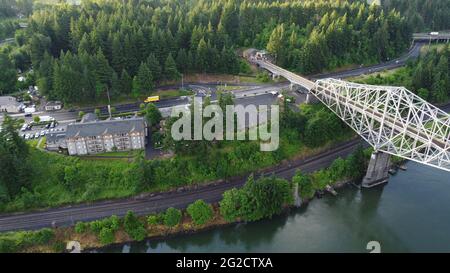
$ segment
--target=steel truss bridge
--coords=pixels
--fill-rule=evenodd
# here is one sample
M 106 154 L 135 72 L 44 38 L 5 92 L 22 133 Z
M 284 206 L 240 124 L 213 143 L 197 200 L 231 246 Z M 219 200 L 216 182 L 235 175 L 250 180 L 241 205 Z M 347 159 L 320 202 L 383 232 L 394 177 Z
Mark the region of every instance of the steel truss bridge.
M 271 72 L 273 76 L 282 76 L 294 84 L 305 88 L 332 111 L 366 141 L 377 151 L 386 153 L 448 171 L 450 171 L 450 115 L 429 103 L 403 87 L 381 86 L 358 84 L 330 78 L 318 80 L 314 82 L 264 60 L 255 61 L 261 67 Z

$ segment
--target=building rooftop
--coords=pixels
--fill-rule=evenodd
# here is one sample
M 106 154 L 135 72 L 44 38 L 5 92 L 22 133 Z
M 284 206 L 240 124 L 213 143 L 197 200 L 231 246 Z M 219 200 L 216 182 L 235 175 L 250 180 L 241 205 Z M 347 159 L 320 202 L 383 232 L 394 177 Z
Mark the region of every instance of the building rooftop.
M 84 115 L 81 120 L 81 123 L 85 123 L 95 121 L 97 120 L 97 117 L 95 113 L 88 113 Z
M 47 135 L 46 138 L 47 143 L 55 143 L 63 141 L 65 139 L 66 135 L 65 133 L 51 133 Z
M 47 106 L 57 106 L 63 104 L 59 101 L 48 101 L 46 105 Z
M 11 96 L 0 96 L 0 105 L 14 105 L 19 106 L 20 104 L 21 103 L 17 102 L 16 98 L 15 98 Z
M 70 124 L 67 126 L 66 137 L 68 138 L 77 137 L 81 137 L 98 136 L 110 134 L 116 134 L 138 132 L 145 130 L 145 123 L 143 118 L 132 118 L 128 119 L 114 120 L 109 120 L 99 121 L 99 120 L 84 122 Z

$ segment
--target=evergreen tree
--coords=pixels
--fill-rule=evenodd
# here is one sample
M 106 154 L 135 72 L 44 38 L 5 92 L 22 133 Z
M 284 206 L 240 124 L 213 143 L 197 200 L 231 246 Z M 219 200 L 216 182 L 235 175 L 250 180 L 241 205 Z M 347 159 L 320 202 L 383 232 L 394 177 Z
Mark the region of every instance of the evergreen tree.
M 157 82 L 161 80 L 162 75 L 161 66 L 158 60 L 155 56 L 153 53 L 148 56 L 146 63 L 151 72 L 153 80 Z
M 165 74 L 165 78 L 169 80 L 175 80 L 179 79 L 180 75 L 180 74 L 177 69 L 177 67 L 175 61 L 170 53 L 169 54 L 165 62 L 164 69 Z
M 133 79 L 133 86 L 132 88 L 134 97 L 137 97 L 143 94 L 153 91 L 154 85 L 152 79 L 152 75 L 150 70 L 146 64 L 147 63 L 141 63 L 137 74 Z
M 132 79 L 126 70 L 122 70 L 122 72 L 120 78 L 120 92 L 123 94 L 127 94 L 131 93 L 132 89 Z

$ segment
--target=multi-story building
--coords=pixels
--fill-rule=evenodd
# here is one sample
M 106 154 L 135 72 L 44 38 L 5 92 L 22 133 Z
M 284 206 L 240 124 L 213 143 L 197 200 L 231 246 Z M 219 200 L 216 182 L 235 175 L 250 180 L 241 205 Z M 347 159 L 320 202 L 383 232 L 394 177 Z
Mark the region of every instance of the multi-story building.
M 145 149 L 145 142 L 147 134 L 146 124 L 143 118 L 136 117 L 127 119 L 111 120 L 94 120 L 91 117 L 84 119 L 79 123 L 68 124 L 65 138 L 69 155 L 80 155 L 93 154 L 114 151 L 123 151 L 141 149 Z

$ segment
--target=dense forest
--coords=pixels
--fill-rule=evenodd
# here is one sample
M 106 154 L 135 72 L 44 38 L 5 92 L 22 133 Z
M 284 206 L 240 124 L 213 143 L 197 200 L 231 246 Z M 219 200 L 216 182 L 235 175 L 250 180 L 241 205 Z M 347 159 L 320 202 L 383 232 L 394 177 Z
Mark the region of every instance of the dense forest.
M 434 47 L 427 53 L 422 55 L 417 61 L 409 63 L 406 67 L 401 68 L 385 75 L 382 73 L 375 76 L 370 76 L 358 81 L 364 83 L 378 85 L 385 85 L 404 86 L 417 94 L 425 100 L 436 103 L 446 103 L 450 98 L 450 46 L 437 47 L 439 48 Z
M 394 9 L 401 12 L 402 15 L 406 17 L 408 21 L 408 25 L 412 27 L 415 32 L 418 32 L 428 30 L 434 30 L 436 31 L 450 29 L 450 0 L 381 0 L 383 6 L 386 11 Z
M 148 92 L 161 81 L 178 79 L 181 73 L 206 72 L 239 73 L 240 66 L 236 51 L 240 47 L 264 48 L 274 55 L 279 65 L 305 74 L 314 73 L 348 64 L 370 63 L 390 59 L 404 51 L 408 47 L 411 33 L 406 20 L 396 11 L 385 11 L 377 5 L 368 5 L 362 0 L 319 1 L 305 0 L 274 1 L 240 0 L 206 0 L 184 1 L 169 0 L 149 1 L 102 1 L 86 0 L 79 6 L 60 4 L 36 8 L 29 20 L 29 28 L 16 34 L 18 49 L 4 51 L 15 65 L 22 68 L 33 66 L 39 89 L 50 98 L 57 98 L 67 102 L 79 102 L 93 100 L 109 92 L 113 94 L 128 94 L 136 96 Z
M 23 16 L 27 16 L 31 14 L 33 9 L 33 0 L 0 0 L 0 19 L 3 18 L 14 17 L 18 15 L 20 12 Z

